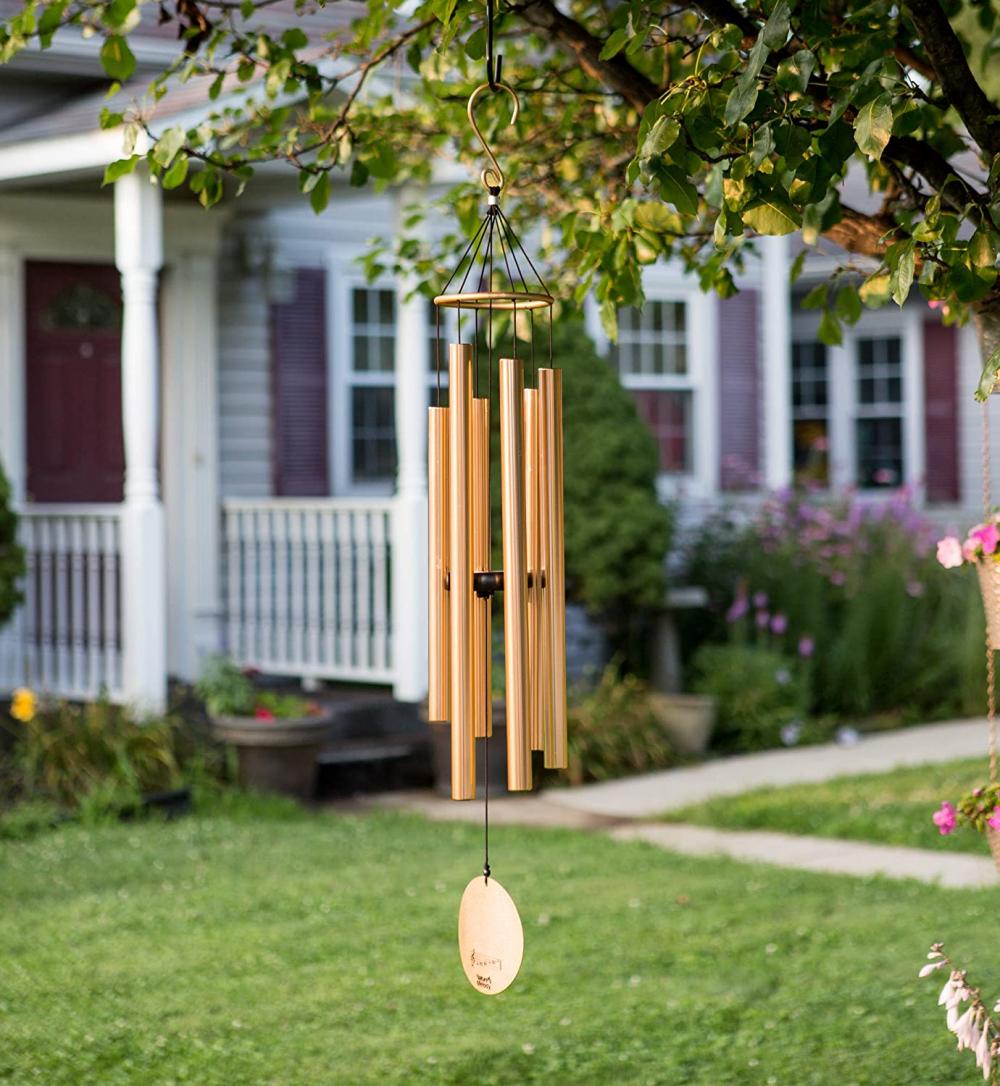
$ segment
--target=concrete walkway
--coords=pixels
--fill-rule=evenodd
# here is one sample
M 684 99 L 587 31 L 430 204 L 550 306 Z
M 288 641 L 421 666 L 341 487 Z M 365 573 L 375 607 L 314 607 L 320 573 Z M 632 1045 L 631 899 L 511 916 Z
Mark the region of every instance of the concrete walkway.
M 864 877 L 881 876 L 893 879 L 911 879 L 950 888 L 981 888 L 1000 884 L 996 867 L 991 859 L 958 852 L 944 852 L 761 831 L 724 831 L 699 826 L 659 823 L 637 823 L 618 827 L 609 832 L 617 840 L 641 840 L 668 851 L 698 856 L 719 855 L 746 862 L 758 862 L 787 868 Z
M 765 863 L 782 867 L 862 877 L 878 876 L 912 880 L 954 888 L 981 888 L 1000 884 L 995 865 L 989 857 L 758 831 L 735 831 L 643 820 L 716 796 L 734 795 L 760 787 L 824 781 L 843 776 L 886 772 L 900 766 L 919 765 L 982 755 L 985 763 L 986 721 L 972 720 L 918 727 L 872 736 L 849 748 L 834 744 L 717 760 L 700 766 L 569 789 L 549 789 L 543 793 L 490 799 L 491 824 L 566 828 L 606 833 L 616 840 L 641 840 L 667 851 L 699 856 L 724 856 L 740 861 Z M 407 810 L 435 820 L 480 823 L 484 814 L 481 802 L 457 803 L 429 792 L 397 792 L 352 801 L 351 807 Z
M 744 793 L 761 787 L 820 782 L 844 776 L 887 772 L 897 767 L 919 765 L 981 755 L 987 765 L 987 725 L 984 719 L 921 726 L 866 736 L 853 746 L 828 744 L 720 759 L 696 766 L 567 789 L 553 789 L 546 793 L 547 802 L 609 818 L 650 818 L 716 797 Z

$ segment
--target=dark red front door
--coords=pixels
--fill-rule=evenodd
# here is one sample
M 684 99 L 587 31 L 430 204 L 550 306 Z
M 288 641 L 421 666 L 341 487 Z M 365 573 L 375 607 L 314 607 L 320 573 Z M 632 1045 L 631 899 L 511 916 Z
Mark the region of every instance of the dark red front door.
M 26 266 L 26 294 L 27 488 L 29 500 L 36 502 L 118 502 L 122 500 L 124 463 L 121 417 L 121 299 L 119 275 L 114 267 L 102 265 L 29 262 Z

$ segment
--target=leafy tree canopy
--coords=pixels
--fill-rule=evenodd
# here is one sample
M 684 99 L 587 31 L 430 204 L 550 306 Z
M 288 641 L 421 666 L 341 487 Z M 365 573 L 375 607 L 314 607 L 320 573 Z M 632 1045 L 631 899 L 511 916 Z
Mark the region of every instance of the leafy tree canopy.
M 903 304 L 914 288 L 945 305 L 949 320 L 975 316 L 989 373 L 1000 369 L 1000 110 L 986 74 L 1000 49 L 1000 28 L 993 0 L 705 0 L 663 5 L 644 0 L 511 0 L 497 20 L 505 77 L 525 102 L 516 132 L 506 131 L 508 99 L 497 96 L 486 132 L 501 153 L 521 221 L 546 221 L 543 246 L 563 275 L 564 296 L 580 298 L 594 288 L 610 331 L 619 306 L 641 301 L 640 267 L 667 256 L 677 257 L 709 288 L 726 295 L 752 236 L 800 232 L 809 245 L 832 243 L 847 251 L 841 271 L 810 300 L 825 310 L 822 336 L 834 342 L 866 305 Z M 189 187 L 207 207 L 224 197 L 227 176 L 243 187 L 263 161 L 282 160 L 293 166 L 315 210 L 323 211 L 339 173 L 356 185 L 430 180 L 438 163 L 458 153 L 478 166 L 480 151 L 463 116 L 466 96 L 482 78 L 485 37 L 483 0 L 369 0 L 342 32 L 317 36 L 314 3 L 296 0 L 300 24 L 269 32 L 269 0 L 31 0 L 0 29 L 0 58 L 8 60 L 35 38 L 44 46 L 68 23 L 102 37 L 101 62 L 118 90 L 101 116 L 104 127 L 127 126 L 127 156 L 108 167 L 108 181 L 130 170 L 144 157 L 165 188 Z M 160 17 L 179 27 L 178 57 L 137 100 L 127 84 L 136 67 L 129 40 L 142 21 Z M 217 109 L 192 129 L 149 127 L 149 107 L 173 84 L 201 78 Z M 468 184 L 448 196 L 467 232 L 480 211 L 482 193 Z M 433 279 L 434 254 L 408 238 L 393 256 Z M 864 172 L 869 198 L 863 207 L 847 203 L 840 188 L 849 168 Z M 135 140 L 144 128 L 158 137 L 142 155 Z

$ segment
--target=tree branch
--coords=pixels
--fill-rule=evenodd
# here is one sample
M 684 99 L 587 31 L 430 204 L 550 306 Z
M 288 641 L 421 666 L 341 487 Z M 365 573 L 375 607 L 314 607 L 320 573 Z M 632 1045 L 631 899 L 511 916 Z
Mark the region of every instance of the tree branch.
M 896 228 L 895 222 L 890 218 L 884 218 L 879 215 L 866 215 L 852 208 L 841 204 L 842 219 L 825 231 L 824 236 L 850 252 L 880 260 L 885 256 L 886 244 L 881 238 Z
M 605 60 L 599 59 L 604 42 L 592 34 L 582 25 L 563 13 L 549 0 L 534 0 L 519 10 L 526 21 L 552 35 L 575 56 L 582 69 L 593 79 L 613 89 L 640 113 L 660 94 L 659 88 L 621 55 Z
M 1000 152 L 1000 111 L 980 86 L 970 68 L 961 43 L 938 0 L 906 0 L 904 6 L 911 16 L 921 36 L 923 47 L 934 68 L 938 80 L 947 98 L 960 115 L 967 129 L 983 151 L 992 157 Z

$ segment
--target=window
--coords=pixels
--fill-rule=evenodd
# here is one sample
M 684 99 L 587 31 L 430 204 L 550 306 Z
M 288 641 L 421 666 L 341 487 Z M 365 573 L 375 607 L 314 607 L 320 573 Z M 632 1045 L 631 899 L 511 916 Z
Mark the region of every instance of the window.
M 395 293 L 391 288 L 356 288 L 352 291 L 351 364 L 349 399 L 351 416 L 351 473 L 353 483 L 376 483 L 391 482 L 395 475 L 396 459 L 394 411 Z
M 856 341 L 856 404 L 855 427 L 856 451 L 856 482 L 859 487 L 891 487 L 901 485 L 904 480 L 903 433 L 904 400 L 903 388 L 902 344 L 900 337 L 860 338 Z
M 797 482 L 829 486 L 829 384 L 827 350 L 825 345 L 819 342 L 793 342 L 791 363 L 793 452 L 795 477 Z
M 641 310 L 629 308 L 619 312 L 619 339 L 612 349 L 612 360 L 617 365 L 623 385 L 633 392 L 639 413 L 649 427 L 659 446 L 661 471 L 676 474 L 689 473 L 692 469 L 693 384 L 689 373 L 686 305 L 683 301 L 649 300 Z

